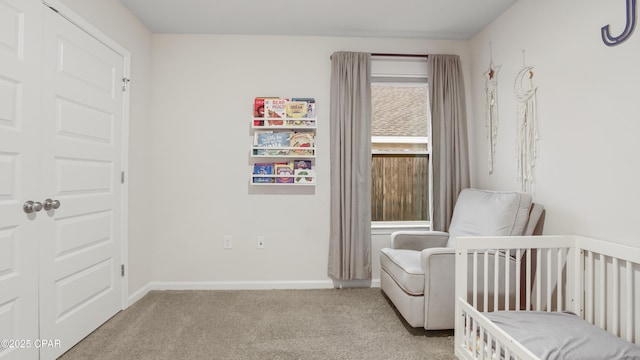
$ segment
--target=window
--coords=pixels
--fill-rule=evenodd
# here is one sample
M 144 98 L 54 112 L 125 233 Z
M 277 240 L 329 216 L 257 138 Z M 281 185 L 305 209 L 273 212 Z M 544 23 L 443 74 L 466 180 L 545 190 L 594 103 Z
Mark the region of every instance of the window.
M 430 132 L 430 123 L 428 105 L 428 85 L 425 77 L 379 77 L 373 76 L 372 82 L 372 221 L 383 222 L 426 224 L 430 221 L 430 148 L 429 144 Z

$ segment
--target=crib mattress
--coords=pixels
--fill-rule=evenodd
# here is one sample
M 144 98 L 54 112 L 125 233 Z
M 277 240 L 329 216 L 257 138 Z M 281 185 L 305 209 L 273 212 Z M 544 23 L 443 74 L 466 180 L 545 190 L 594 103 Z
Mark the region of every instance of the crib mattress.
M 557 312 L 505 311 L 500 311 L 485 314 L 489 319 L 528 349 L 542 359 L 582 360 L 597 359 L 640 359 L 640 347 L 613 335 L 600 328 L 585 321 L 574 314 Z

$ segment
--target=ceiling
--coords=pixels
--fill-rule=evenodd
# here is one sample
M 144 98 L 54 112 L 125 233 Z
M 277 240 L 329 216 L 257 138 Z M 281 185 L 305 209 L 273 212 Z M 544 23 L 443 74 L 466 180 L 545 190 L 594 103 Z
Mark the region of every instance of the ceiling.
M 324 36 L 380 37 L 465 40 L 471 38 L 518 0 L 291 0 L 119 0 L 154 33 L 213 34 L 244 34 Z

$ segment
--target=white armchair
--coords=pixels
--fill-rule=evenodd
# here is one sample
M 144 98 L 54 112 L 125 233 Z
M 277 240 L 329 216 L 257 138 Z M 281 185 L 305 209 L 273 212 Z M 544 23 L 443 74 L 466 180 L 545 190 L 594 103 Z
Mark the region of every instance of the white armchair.
M 503 192 L 473 189 L 465 189 L 460 193 L 454 209 L 449 232 L 427 231 L 401 231 L 391 234 L 391 247 L 381 249 L 381 288 L 410 326 L 415 327 L 423 327 L 428 330 L 447 329 L 454 329 L 455 269 L 455 246 L 456 236 L 487 236 L 491 235 L 504 236 L 541 234 L 544 217 L 544 208 L 538 204 L 533 204 L 530 195 L 517 192 Z

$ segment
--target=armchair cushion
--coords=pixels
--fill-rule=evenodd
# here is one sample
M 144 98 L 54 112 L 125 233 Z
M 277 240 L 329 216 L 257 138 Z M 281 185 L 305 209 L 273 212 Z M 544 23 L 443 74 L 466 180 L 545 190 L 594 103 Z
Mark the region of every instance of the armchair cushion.
M 381 250 L 381 265 L 387 272 L 390 277 L 407 293 L 413 295 L 422 295 L 424 292 L 425 278 L 425 273 L 421 265 L 421 252 L 413 250 L 385 248 Z
M 450 236 L 446 246 L 455 249 L 455 239 L 460 236 L 512 236 L 522 235 L 528 222 L 532 199 L 530 194 L 515 192 L 505 192 L 471 189 L 463 189 L 456 202 L 449 231 Z

